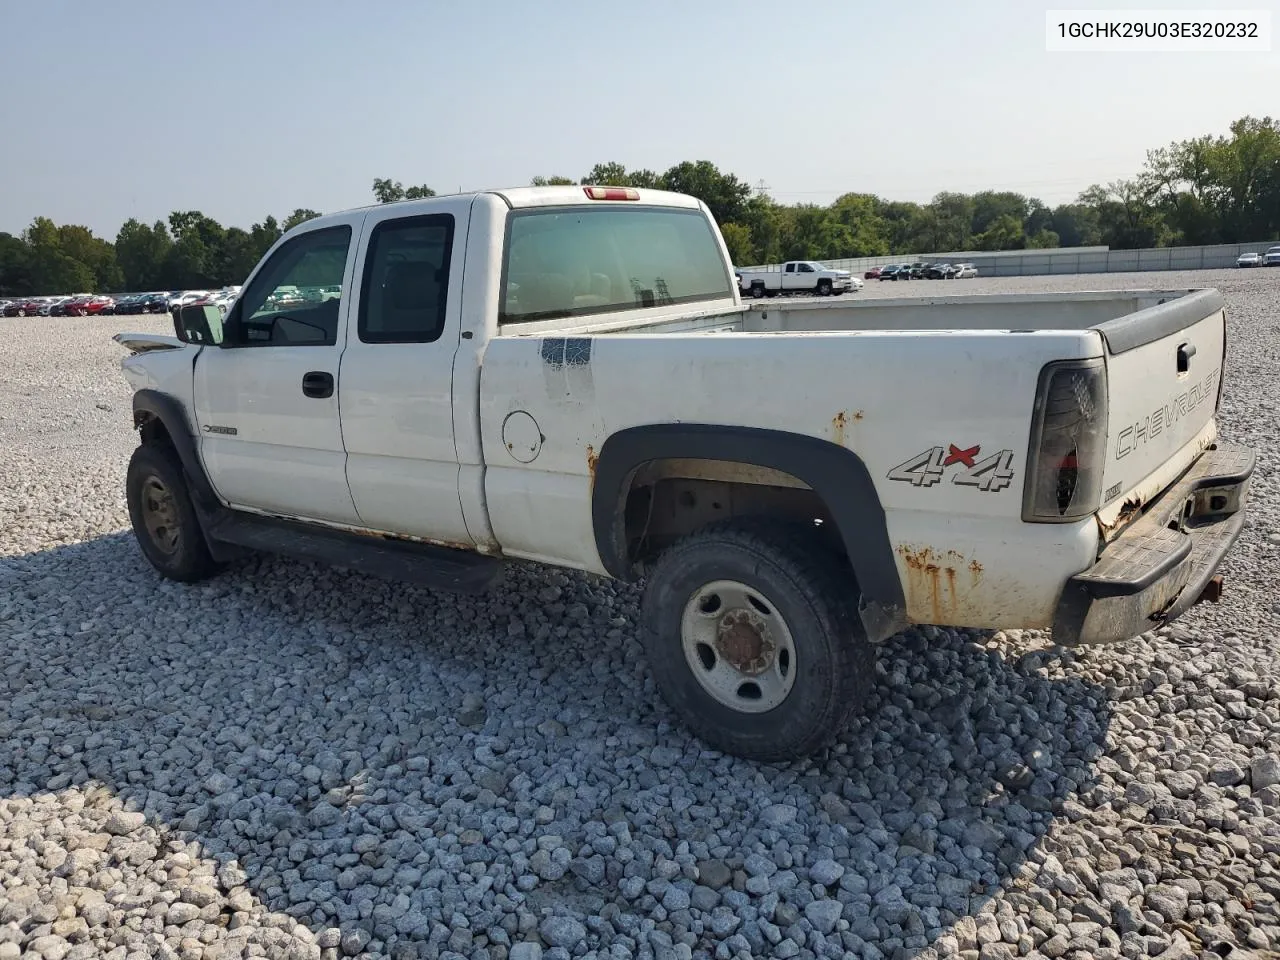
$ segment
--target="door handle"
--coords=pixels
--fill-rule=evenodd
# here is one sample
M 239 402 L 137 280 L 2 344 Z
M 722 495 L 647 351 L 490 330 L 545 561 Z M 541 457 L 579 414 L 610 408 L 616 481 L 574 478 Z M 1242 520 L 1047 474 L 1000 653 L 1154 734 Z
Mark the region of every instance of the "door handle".
M 1197 350 L 1194 344 L 1184 343 L 1178 346 L 1177 351 L 1176 367 L 1179 374 L 1185 373 L 1189 372 L 1191 358 L 1196 354 Z
M 313 398 L 328 398 L 332 396 L 334 391 L 334 379 L 331 373 L 320 371 L 312 371 L 304 374 L 302 382 L 302 389 L 305 396 Z

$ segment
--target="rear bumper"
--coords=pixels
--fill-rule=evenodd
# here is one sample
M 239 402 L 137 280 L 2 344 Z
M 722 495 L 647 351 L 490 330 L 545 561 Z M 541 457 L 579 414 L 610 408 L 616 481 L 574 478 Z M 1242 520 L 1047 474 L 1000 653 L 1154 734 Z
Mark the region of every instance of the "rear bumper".
M 1062 646 L 1122 641 L 1171 622 L 1204 598 L 1216 601 L 1222 587 L 1214 572 L 1243 529 L 1249 479 L 1256 463 L 1253 451 L 1243 446 L 1219 444 L 1205 452 L 1184 475 L 1148 506 L 1142 516 L 1106 547 L 1095 565 L 1068 580 L 1054 618 L 1053 639 Z

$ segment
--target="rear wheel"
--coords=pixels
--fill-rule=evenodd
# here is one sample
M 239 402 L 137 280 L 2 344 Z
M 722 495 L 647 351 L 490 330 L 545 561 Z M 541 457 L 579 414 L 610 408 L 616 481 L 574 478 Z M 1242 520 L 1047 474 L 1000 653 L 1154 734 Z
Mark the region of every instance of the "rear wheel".
M 135 450 L 129 464 L 126 481 L 126 498 L 135 537 L 144 555 L 156 570 L 167 578 L 187 582 L 203 580 L 216 573 L 220 567 L 211 557 L 188 491 L 181 465 L 172 449 L 162 443 L 144 443 Z
M 757 283 L 751 287 L 751 293 L 753 298 L 758 299 L 764 298 L 766 294 L 765 287 L 761 284 Z
M 830 280 L 825 279 L 818 281 L 817 288 L 817 293 L 821 296 L 829 296 L 832 292 L 832 284 Z
M 837 558 L 807 529 L 775 522 L 734 520 L 712 526 L 681 541 L 663 554 L 648 578 L 643 604 L 646 650 L 655 681 L 666 702 L 695 734 L 715 749 L 751 760 L 783 761 L 801 758 L 829 744 L 841 733 L 851 715 L 864 705 L 874 676 L 874 650 L 862 630 L 855 608 L 856 589 Z

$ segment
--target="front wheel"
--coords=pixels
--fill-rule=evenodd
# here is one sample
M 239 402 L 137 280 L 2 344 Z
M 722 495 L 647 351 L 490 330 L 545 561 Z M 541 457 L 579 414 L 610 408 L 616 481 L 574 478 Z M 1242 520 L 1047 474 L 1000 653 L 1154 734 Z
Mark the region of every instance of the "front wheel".
M 129 464 L 126 479 L 126 500 L 135 537 L 145 557 L 158 572 L 167 578 L 184 582 L 195 582 L 212 576 L 220 569 L 210 554 L 186 484 L 184 473 L 176 455 L 168 446 L 156 443 L 144 443 L 135 450 Z
M 664 700 L 695 734 L 715 749 L 753 761 L 793 761 L 828 745 L 841 733 L 851 715 L 864 705 L 874 676 L 874 650 L 862 630 L 853 601 L 857 591 L 842 564 L 808 529 L 763 521 L 727 521 L 694 534 L 664 552 L 649 576 L 643 601 L 644 637 L 651 671 Z
M 817 292 L 819 296 L 829 296 L 832 292 L 832 283 L 828 280 L 820 280 L 817 286 Z

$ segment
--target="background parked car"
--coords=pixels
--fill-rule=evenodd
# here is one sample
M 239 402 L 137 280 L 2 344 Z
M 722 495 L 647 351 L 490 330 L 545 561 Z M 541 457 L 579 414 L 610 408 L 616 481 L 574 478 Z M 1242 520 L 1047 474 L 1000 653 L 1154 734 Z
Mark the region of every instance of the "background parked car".
M 122 295 L 115 297 L 115 304 L 103 312 L 117 315 L 127 315 L 136 314 L 141 312 L 139 304 L 142 298 L 142 294 L 134 294 L 130 295 Z
M 955 276 L 956 269 L 952 264 L 946 263 L 941 263 L 937 264 L 931 264 L 924 270 L 924 276 L 928 279 L 951 279 Z
M 1256 252 L 1247 252 L 1241 254 L 1236 261 L 1236 266 L 1241 268 L 1250 267 L 1258 267 L 1262 265 L 1263 261 L 1263 256 Z
M 167 311 L 168 307 L 168 298 L 166 294 L 162 293 L 149 293 L 144 296 L 140 304 L 142 313 L 163 313 Z
M 881 267 L 872 267 L 864 273 L 864 279 L 878 279 L 881 273 Z
M 905 268 L 901 265 L 886 265 L 881 269 L 878 278 L 881 281 L 896 281 L 898 279 L 898 273 Z M 907 270 L 908 276 L 902 279 L 909 279 L 909 267 Z
M 1263 258 L 1263 264 L 1268 267 L 1273 266 L 1280 266 L 1280 245 L 1269 247 Z
M 974 264 L 970 263 L 957 264 L 954 276 L 955 279 L 978 277 L 978 271 Z

